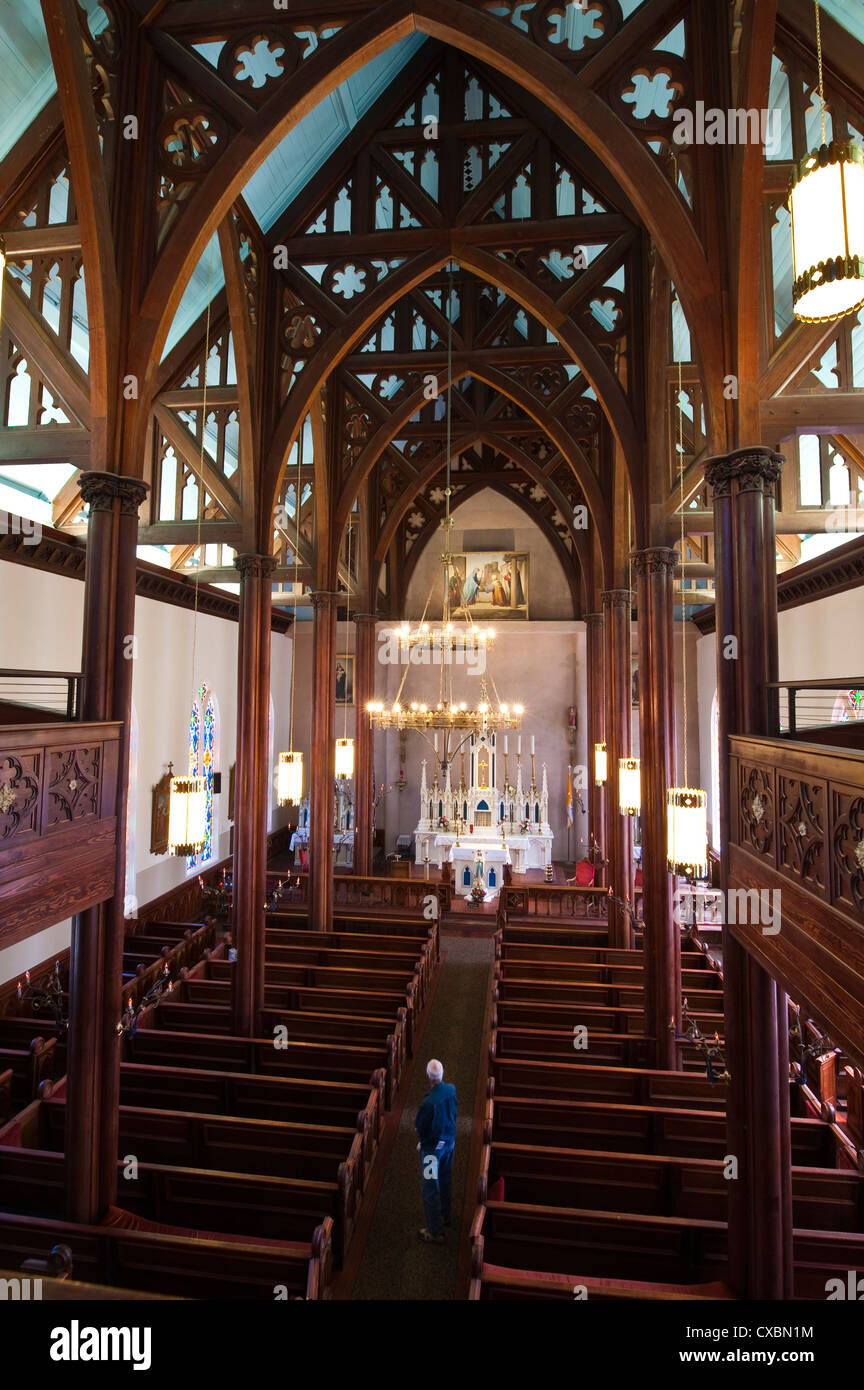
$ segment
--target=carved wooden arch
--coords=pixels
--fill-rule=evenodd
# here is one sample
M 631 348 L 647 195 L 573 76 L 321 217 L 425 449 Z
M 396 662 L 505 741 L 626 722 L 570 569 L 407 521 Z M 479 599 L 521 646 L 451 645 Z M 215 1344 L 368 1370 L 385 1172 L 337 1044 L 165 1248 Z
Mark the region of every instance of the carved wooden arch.
M 548 519 L 533 512 L 525 498 L 508 490 L 504 483 L 484 481 L 481 476 L 465 486 L 456 500 L 454 510 L 484 490 L 494 491 L 521 509 L 549 542 L 560 564 L 569 588 L 574 610 L 574 618 L 579 616 L 583 603 L 584 568 L 581 557 L 577 557 L 577 564 L 573 565 L 573 557 L 568 553 L 560 535 Z M 439 518 L 431 518 L 419 533 L 404 562 L 400 578 L 399 607 L 404 610 L 408 587 L 420 556 L 427 547 L 435 531 L 440 525 Z
M 545 293 L 514 268 L 472 247 L 453 246 L 449 253 L 433 252 L 422 254 L 386 278 L 323 345 L 304 367 L 298 386 L 286 402 L 267 455 L 263 485 L 270 514 L 284 464 L 311 398 L 326 378 L 398 298 L 454 258 L 485 281 L 504 290 L 554 334 L 589 381 L 623 451 L 628 468 L 637 522 L 637 543 L 642 544 L 642 508 L 645 486 L 641 465 L 642 452 L 629 404 L 617 379 L 587 335 L 553 305 Z M 597 477 L 586 465 L 583 471 L 575 466 L 582 452 L 562 425 L 529 392 L 491 367 L 484 374 L 474 369 L 473 374 L 511 398 L 539 423 L 570 461 L 603 538 L 607 511 Z M 337 527 L 345 520 L 345 489 L 337 513 Z M 359 485 L 356 467 L 349 484 L 353 498 Z
M 669 183 L 645 147 L 601 97 L 518 31 L 455 0 L 390 0 L 334 36 L 303 64 L 233 139 L 194 193 L 158 260 L 135 321 L 130 369 L 136 371 L 141 385 L 140 400 L 129 404 L 131 458 L 142 459 L 154 371 L 185 287 L 216 228 L 257 168 L 304 116 L 352 74 L 391 45 L 418 30 L 488 64 L 537 96 L 607 164 L 644 222 L 674 277 L 695 339 L 706 384 L 723 382 L 725 360 L 722 325 L 716 310 L 716 288 L 713 271 L 693 223 L 683 205 L 670 195 Z M 727 428 L 722 389 L 706 390 L 708 432 L 714 453 L 725 448 Z
M 611 517 L 601 489 L 599 477 L 593 472 L 578 445 L 564 425 L 524 386 L 493 367 L 482 370 L 472 366 L 470 375 L 492 387 L 508 398 L 534 420 L 569 464 L 581 489 L 598 533 L 598 547 L 604 571 L 607 567 L 608 549 L 611 539 Z M 356 462 L 343 487 L 334 519 L 336 534 L 341 536 L 356 495 L 385 449 L 425 402 L 422 389 L 418 389 L 402 406 L 379 427 Z M 450 385 L 446 368 L 438 377 L 441 385 Z M 453 378 L 458 379 L 465 371 L 454 367 Z M 545 488 L 549 481 L 541 472 L 538 479 Z M 478 424 L 476 433 L 475 438 L 482 434 L 482 425 Z M 582 467 L 574 466 L 577 458 Z M 501 448 L 497 440 L 494 447 Z
M 446 463 L 446 451 L 442 450 L 435 458 L 429 461 L 417 475 L 412 490 L 403 495 L 389 513 L 380 534 L 372 559 L 372 588 L 375 593 L 381 567 L 394 540 L 398 526 L 412 508 L 419 493 L 440 474 Z M 470 431 L 466 441 L 460 440 L 455 452 L 463 452 L 475 443 L 486 442 L 497 452 L 510 460 L 542 488 L 565 519 L 570 511 L 570 500 L 536 462 L 515 443 L 478 431 Z M 571 529 L 571 534 L 582 574 L 590 573 L 591 554 L 587 544 L 587 533 Z M 533 517 L 539 525 L 543 518 Z M 460 482 L 465 475 L 460 473 L 458 477 Z

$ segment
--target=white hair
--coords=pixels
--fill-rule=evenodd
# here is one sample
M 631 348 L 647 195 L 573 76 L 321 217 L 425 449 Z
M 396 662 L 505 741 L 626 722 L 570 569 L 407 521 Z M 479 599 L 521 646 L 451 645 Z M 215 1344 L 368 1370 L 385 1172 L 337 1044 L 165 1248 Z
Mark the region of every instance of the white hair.
M 432 1059 L 427 1063 L 426 1073 L 428 1078 L 435 1082 L 441 1082 L 444 1074 L 444 1069 L 442 1063 L 436 1059 Z

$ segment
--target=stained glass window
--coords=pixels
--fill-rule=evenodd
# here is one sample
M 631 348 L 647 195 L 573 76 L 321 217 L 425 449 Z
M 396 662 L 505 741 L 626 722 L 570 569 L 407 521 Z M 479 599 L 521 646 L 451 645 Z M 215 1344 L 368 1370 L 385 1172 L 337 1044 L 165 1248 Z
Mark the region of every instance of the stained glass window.
M 864 720 L 864 690 L 850 690 L 840 696 L 835 706 L 832 722 L 851 722 Z
M 189 776 L 203 776 L 205 781 L 205 838 L 203 851 L 199 856 L 187 856 L 187 870 L 213 858 L 213 786 L 216 722 L 214 700 L 206 684 L 202 684 L 191 709 L 189 736 Z

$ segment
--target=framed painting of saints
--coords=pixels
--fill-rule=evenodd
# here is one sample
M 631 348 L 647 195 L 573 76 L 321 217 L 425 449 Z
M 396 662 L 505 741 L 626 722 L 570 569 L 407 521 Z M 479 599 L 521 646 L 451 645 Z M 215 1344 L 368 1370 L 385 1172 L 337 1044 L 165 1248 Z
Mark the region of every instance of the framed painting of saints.
M 451 569 L 450 597 L 452 615 L 492 623 L 504 620 L 527 620 L 529 615 L 529 557 L 527 553 L 503 552 L 469 552 L 454 557 Z
M 337 706 L 353 706 L 355 702 L 354 695 L 354 656 L 350 654 L 337 656 L 335 667 L 335 702 Z

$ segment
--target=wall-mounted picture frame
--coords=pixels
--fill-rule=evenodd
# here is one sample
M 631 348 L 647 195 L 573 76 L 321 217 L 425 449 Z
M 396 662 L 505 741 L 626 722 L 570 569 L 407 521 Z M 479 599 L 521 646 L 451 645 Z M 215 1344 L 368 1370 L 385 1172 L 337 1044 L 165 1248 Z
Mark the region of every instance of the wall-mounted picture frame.
M 168 848 L 171 773 L 166 772 L 157 784 L 152 788 L 151 833 L 150 853 L 156 855 L 167 854 Z
M 335 684 L 335 702 L 337 706 L 354 706 L 355 702 L 354 692 L 355 660 L 353 654 L 346 654 L 336 656 L 334 680 Z
M 529 555 L 525 553 L 484 551 L 459 554 L 452 557 L 450 576 L 450 606 L 453 617 L 470 617 L 476 621 L 527 620 L 529 615 Z

